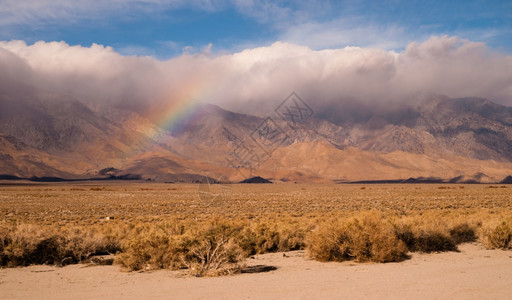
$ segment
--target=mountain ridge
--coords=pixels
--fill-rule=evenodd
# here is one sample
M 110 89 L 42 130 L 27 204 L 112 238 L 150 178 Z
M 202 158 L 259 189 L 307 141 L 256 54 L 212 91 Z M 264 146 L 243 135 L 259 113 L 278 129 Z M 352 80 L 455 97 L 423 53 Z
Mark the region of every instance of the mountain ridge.
M 106 105 L 90 105 L 73 98 L 29 89 L 16 98 L 0 88 L 0 174 L 22 178 L 39 177 L 56 177 L 68 179 L 101 177 L 100 170 L 111 166 L 115 170 L 112 176 L 138 176 L 142 179 L 158 181 L 194 180 L 206 176 L 224 181 L 238 182 L 251 177 L 260 176 L 275 182 L 299 181 L 304 182 L 327 182 L 377 180 L 394 180 L 412 178 L 441 178 L 446 181 L 459 177 L 468 179 L 482 173 L 482 182 L 499 182 L 512 173 L 512 108 L 496 104 L 487 99 L 471 97 L 454 99 L 444 96 L 436 96 L 394 106 L 384 111 L 368 109 L 353 103 L 336 113 L 314 115 L 299 126 L 292 126 L 284 119 L 231 112 L 214 105 L 203 105 L 188 117 L 170 128 L 162 128 L 137 112 Z

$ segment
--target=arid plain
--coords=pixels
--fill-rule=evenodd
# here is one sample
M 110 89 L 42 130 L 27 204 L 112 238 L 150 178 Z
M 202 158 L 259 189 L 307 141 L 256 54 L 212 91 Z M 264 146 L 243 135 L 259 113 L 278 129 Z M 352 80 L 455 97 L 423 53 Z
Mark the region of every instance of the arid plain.
M 117 298 L 172 295 L 181 298 L 207 298 L 216 296 L 224 298 L 299 298 L 347 296 L 358 298 L 372 297 L 505 298 L 512 279 L 512 194 L 510 185 L 473 184 L 228 184 L 172 184 L 129 182 L 31 183 L 10 181 L 0 185 L 1 244 L 2 250 L 0 277 L 2 298 L 65 298 L 79 291 L 80 297 L 104 297 Z

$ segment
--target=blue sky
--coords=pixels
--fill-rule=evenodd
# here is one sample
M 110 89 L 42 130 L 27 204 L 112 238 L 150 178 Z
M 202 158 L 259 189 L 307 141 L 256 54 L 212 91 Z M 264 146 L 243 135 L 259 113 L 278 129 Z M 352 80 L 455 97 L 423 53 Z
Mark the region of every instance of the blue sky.
M 421 42 L 433 35 L 447 35 L 484 43 L 500 52 L 512 53 L 512 1 L 301 1 L 231 0 L 112 0 L 108 1 L 94 0 L 71 1 L 59 0 L 0 0 L 0 40 L 23 40 L 30 44 L 39 41 L 64 41 L 71 45 L 89 46 L 94 43 L 113 47 L 117 52 L 127 55 L 147 55 L 162 59 L 178 56 L 184 52 L 211 51 L 215 53 L 229 53 L 283 41 L 306 46 L 314 49 L 341 48 L 347 46 L 374 47 L 389 50 L 401 50 L 411 41 Z

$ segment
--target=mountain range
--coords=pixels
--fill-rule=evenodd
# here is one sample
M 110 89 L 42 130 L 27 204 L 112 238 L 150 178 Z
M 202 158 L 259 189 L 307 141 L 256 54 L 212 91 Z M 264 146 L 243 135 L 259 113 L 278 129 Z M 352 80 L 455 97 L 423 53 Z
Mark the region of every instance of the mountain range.
M 452 182 L 499 182 L 512 173 L 512 108 L 496 104 L 487 99 L 477 98 L 453 98 L 437 95 L 425 95 L 405 101 L 383 105 L 353 101 L 342 101 L 338 104 L 315 109 L 314 101 L 304 101 L 294 93 L 270 114 L 262 116 L 232 112 L 211 104 L 200 105 L 183 119 L 164 129 L 141 112 L 105 104 L 92 104 L 67 96 L 39 90 L 21 84 L 4 89 L 0 88 L 0 178 L 58 178 L 72 180 L 92 178 L 100 179 L 109 178 L 136 179 L 164 182 L 191 182 L 207 180 L 237 182 L 258 175 L 274 182 L 339 182 L 405 180 Z

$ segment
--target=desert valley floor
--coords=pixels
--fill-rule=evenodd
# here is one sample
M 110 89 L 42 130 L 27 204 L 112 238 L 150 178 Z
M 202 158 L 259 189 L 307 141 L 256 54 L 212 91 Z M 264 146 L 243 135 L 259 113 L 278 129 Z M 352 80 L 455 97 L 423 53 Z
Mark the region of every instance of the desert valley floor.
M 93 298 L 136 299 L 153 297 L 175 299 L 221 299 L 374 298 L 503 299 L 509 297 L 512 283 L 512 252 L 507 244 L 501 248 L 492 238 L 512 220 L 512 186 L 484 184 L 258 184 L 168 184 L 118 181 L 63 183 L 36 183 L 5 181 L 0 183 L 0 216 L 5 252 L 16 253 L 6 241 L 14 244 L 12 235 L 30 246 L 30 239 L 41 239 L 59 233 L 61 238 L 76 241 L 76 245 L 98 239 L 98 234 L 120 244 L 113 265 L 98 265 L 90 252 L 80 264 L 63 264 L 61 260 L 48 264 L 34 264 L 20 259 L 7 261 L 7 254 L 1 259 L 5 268 L 0 269 L 0 299 L 88 299 Z M 134 253 L 156 241 L 169 232 L 186 236 L 215 221 L 239 229 L 244 238 L 254 237 L 253 249 L 241 243 L 246 255 L 239 270 L 231 274 L 198 276 L 186 268 L 173 268 L 163 262 L 146 259 L 140 266 L 134 263 Z M 315 243 L 314 234 L 329 224 L 350 224 L 364 227 L 368 223 L 389 225 L 392 231 L 407 228 L 418 239 L 433 230 L 456 241 L 451 248 L 418 248 L 419 242 L 396 262 L 379 263 L 371 259 L 349 258 L 342 262 L 323 260 Z M 345 223 L 335 222 L 355 219 L 360 221 Z

